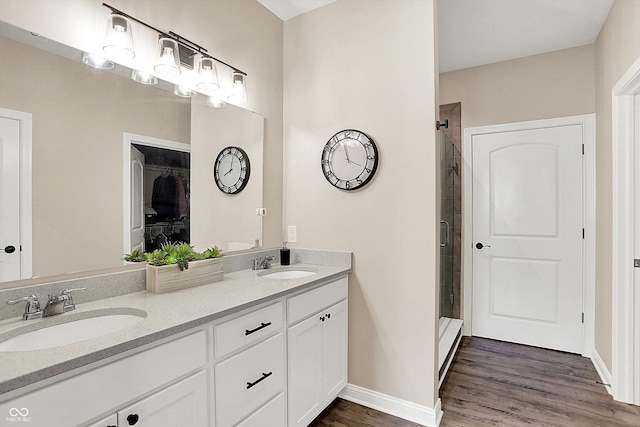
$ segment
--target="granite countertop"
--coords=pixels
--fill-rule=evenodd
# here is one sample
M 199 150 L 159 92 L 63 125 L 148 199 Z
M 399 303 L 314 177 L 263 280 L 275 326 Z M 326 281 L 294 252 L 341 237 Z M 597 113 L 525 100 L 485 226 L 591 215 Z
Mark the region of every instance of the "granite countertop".
M 64 316 L 77 316 L 97 310 L 111 310 L 116 314 L 124 308 L 144 311 L 147 315 L 144 320 L 123 330 L 99 337 L 55 348 L 22 352 L 0 352 L 0 395 L 54 376 L 101 360 L 207 323 L 228 315 L 289 294 L 331 281 L 350 272 L 350 268 L 310 264 L 294 264 L 291 268 L 318 270 L 314 275 L 296 279 L 276 280 L 259 277 L 256 271 L 243 270 L 225 274 L 223 281 L 163 294 L 152 294 L 144 291 L 78 304 L 75 311 L 43 319 L 25 321 L 20 318 L 10 319 L 0 322 L 0 337 L 10 335 L 12 330 L 31 323 L 52 324 L 60 323 Z

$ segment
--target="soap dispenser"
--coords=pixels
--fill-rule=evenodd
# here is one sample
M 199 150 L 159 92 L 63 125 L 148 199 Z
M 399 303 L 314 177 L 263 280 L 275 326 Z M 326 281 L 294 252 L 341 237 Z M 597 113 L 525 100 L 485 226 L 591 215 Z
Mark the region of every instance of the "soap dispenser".
M 290 265 L 290 251 L 286 246 L 287 242 L 283 242 L 283 246 L 280 250 L 280 265 L 286 266 Z

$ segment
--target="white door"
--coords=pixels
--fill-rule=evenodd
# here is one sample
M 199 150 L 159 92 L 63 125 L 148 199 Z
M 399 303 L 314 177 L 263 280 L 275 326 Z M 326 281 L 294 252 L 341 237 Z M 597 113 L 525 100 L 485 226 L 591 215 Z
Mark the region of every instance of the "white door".
M 145 155 L 132 145 L 131 146 L 130 168 L 131 178 L 130 182 L 131 186 L 131 223 L 131 251 L 135 250 L 144 251 L 145 214 L 144 213 L 144 173 Z
M 17 280 L 21 278 L 20 203 L 20 120 L 0 116 L 0 155 L 1 159 L 0 182 L 0 281 Z
M 473 249 L 473 284 L 472 335 L 577 353 L 583 350 L 583 246 L 582 125 L 571 125 L 528 130 L 508 131 L 473 136 Z

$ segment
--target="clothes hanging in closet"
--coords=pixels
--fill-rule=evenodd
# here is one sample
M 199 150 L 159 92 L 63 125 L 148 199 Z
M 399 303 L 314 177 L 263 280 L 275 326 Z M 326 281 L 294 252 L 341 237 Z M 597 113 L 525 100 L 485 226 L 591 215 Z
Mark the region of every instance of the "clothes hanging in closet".
M 157 219 L 160 221 L 172 220 L 187 216 L 187 205 L 184 185 L 181 179 L 176 175 L 170 175 L 162 174 L 154 180 L 152 195 L 152 207 L 157 213 Z

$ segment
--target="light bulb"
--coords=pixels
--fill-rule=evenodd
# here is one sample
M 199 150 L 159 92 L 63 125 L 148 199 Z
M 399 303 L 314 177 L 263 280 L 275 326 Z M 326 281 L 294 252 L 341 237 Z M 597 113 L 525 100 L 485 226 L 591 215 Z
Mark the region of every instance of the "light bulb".
M 160 60 L 158 64 L 154 66 L 154 70 L 162 74 L 169 76 L 176 76 L 181 74 L 178 44 L 175 40 L 165 37 L 164 37 L 159 40 L 160 48 Z

